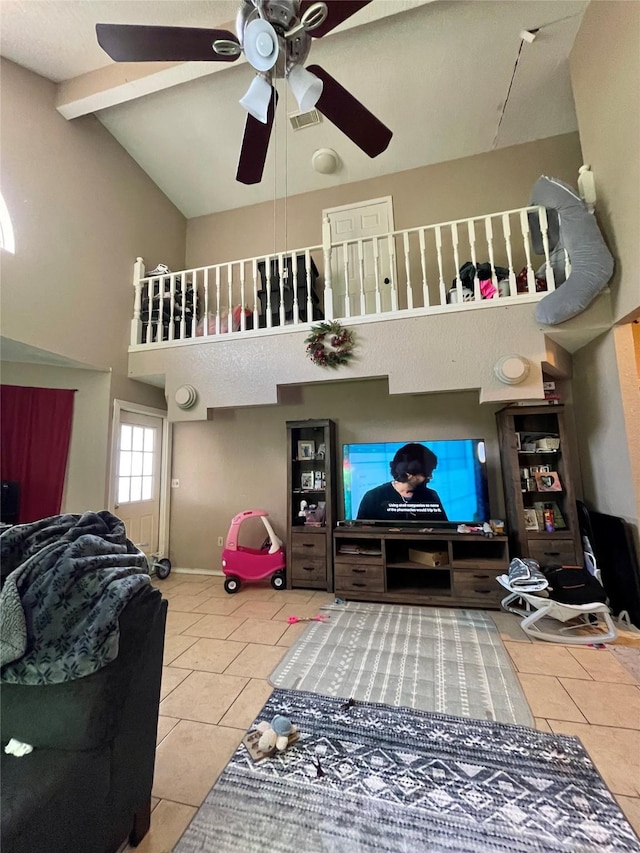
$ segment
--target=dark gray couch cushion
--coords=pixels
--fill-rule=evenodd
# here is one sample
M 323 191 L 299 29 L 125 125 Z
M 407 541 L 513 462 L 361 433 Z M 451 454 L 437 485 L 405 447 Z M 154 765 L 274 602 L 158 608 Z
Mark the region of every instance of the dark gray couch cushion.
M 122 707 L 129 690 L 133 667 L 153 621 L 162 593 L 148 586 L 136 593 L 120 616 L 120 652 L 117 658 L 97 672 L 74 681 L 47 685 L 24 685 L 5 683 L 0 690 L 0 699 L 3 747 L 11 737 L 38 748 L 77 750 L 98 749 L 108 744 L 117 733 Z

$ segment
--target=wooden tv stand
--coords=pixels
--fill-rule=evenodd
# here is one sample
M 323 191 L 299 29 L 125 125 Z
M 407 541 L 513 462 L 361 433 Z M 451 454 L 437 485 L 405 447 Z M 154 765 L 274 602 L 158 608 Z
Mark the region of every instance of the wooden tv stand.
M 452 530 L 430 532 L 374 526 L 355 525 L 337 527 L 333 532 L 334 562 L 334 584 L 336 597 L 352 600 L 420 605 L 470 607 L 498 609 L 505 592 L 495 579 L 497 575 L 507 572 L 509 562 L 507 537 L 459 533 Z M 437 565 L 430 566 L 411 558 L 409 550 L 420 552 L 441 552 Z

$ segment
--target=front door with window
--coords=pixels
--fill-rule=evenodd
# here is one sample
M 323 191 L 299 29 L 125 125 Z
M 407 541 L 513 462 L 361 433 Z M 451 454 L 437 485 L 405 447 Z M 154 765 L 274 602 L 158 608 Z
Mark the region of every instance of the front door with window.
M 149 554 L 157 552 L 159 544 L 160 493 L 163 420 L 159 417 L 120 410 L 116 457 L 114 503 L 115 514 L 125 523 L 127 535 L 140 549 Z

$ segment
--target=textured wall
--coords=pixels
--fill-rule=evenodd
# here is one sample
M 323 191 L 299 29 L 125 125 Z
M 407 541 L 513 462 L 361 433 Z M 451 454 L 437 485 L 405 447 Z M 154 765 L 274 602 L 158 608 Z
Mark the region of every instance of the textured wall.
M 595 176 L 598 197 L 596 214 L 616 261 L 616 269 L 611 284 L 615 320 L 636 316 L 640 310 L 640 243 L 638 228 L 640 209 L 640 115 L 639 103 L 640 83 L 640 3 L 623 0 L 592 0 L 587 9 L 570 57 L 570 69 L 584 162 L 590 164 Z
M 321 244 L 322 209 L 387 196 L 393 197 L 395 227 L 399 229 L 442 222 L 525 206 L 528 202 L 531 188 L 541 174 L 549 174 L 575 185 L 582 160 L 578 135 L 572 133 L 484 154 L 291 197 L 274 203 L 265 203 L 189 220 L 187 227 L 187 266 L 192 267 L 229 261 L 270 252 Z
M 509 307 L 481 308 L 406 319 L 396 319 L 350 326 L 358 337 L 354 360 L 336 372 L 316 366 L 306 357 L 304 340 L 306 331 L 292 332 L 289 326 L 280 334 L 260 335 L 256 334 L 229 341 L 221 337 L 206 342 L 130 353 L 130 370 L 133 377 L 154 373 L 165 374 L 169 416 L 171 421 L 204 419 L 209 409 L 277 403 L 279 386 L 359 378 L 388 377 L 390 394 L 426 393 L 475 389 L 480 390 L 480 402 L 542 397 L 541 366 L 546 354 L 545 337 L 532 319 L 532 304 Z M 532 368 L 525 382 L 517 386 L 504 385 L 494 376 L 493 367 L 500 356 L 518 352 L 531 360 Z M 185 413 L 174 402 L 175 390 L 183 384 L 193 384 L 199 395 L 198 403 Z
M 598 196 L 597 216 L 616 261 L 616 270 L 611 283 L 611 296 L 614 319 L 632 318 L 640 313 L 640 241 L 638 237 L 638 220 L 640 212 L 640 114 L 637 101 L 640 90 L 640 3 L 593 0 L 588 7 L 570 57 L 570 67 L 580 134 L 585 160 L 594 171 Z M 632 331 L 629 326 L 613 329 L 577 353 L 574 360 L 574 406 L 578 429 L 585 499 L 597 510 L 627 518 L 634 526 L 637 540 L 640 491 L 640 404 Z
M 136 256 L 143 255 L 153 265 L 162 260 L 178 269 L 184 262 L 186 220 L 93 115 L 68 123 L 55 109 L 56 85 L 4 59 L 1 65 L 2 191 L 15 227 L 16 254 L 3 256 L 3 335 L 101 369 L 111 369 L 126 378 L 128 338 L 133 301 L 132 274 Z
M 269 512 L 277 533 L 284 536 L 286 520 L 286 420 L 331 417 L 337 424 L 338 467 L 342 462 L 341 444 L 356 441 L 462 438 L 486 438 L 491 511 L 501 518 L 503 502 L 494 413 L 499 406 L 477 406 L 477 393 L 389 396 L 386 381 L 379 379 L 368 381 L 347 381 L 281 389 L 280 405 L 214 411 L 211 421 L 174 424 L 172 477 L 179 478 L 180 488 L 172 490 L 171 526 L 170 530 L 171 558 L 178 567 L 220 569 L 220 548 L 216 545 L 217 537 L 226 535 L 232 516 L 239 511 L 252 508 L 264 508 Z M 340 495 L 338 517 L 342 517 L 342 500 Z

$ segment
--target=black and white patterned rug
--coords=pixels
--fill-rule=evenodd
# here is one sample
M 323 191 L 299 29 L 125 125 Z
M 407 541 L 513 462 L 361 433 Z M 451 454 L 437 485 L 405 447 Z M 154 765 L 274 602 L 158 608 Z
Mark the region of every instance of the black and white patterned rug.
M 275 689 L 257 720 L 270 720 L 276 712 L 287 715 L 300 727 L 301 738 L 282 755 L 254 764 L 244 746 L 240 745 L 178 844 L 173 853 L 299 853 L 382 853 L 588 853 L 640 853 L 639 841 L 577 738 L 540 732 L 530 728 L 422 712 L 418 710 L 358 702 L 349 706 L 344 699 L 305 692 Z

